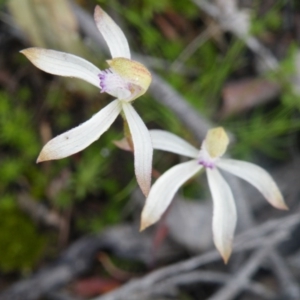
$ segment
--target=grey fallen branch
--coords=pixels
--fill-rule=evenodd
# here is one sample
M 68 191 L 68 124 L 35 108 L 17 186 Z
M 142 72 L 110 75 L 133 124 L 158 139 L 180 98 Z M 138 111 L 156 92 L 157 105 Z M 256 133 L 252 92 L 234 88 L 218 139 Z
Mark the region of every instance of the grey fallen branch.
M 130 225 L 121 230 L 114 228 L 107 230 L 104 235 L 92 236 L 83 238 L 71 245 L 53 265 L 37 273 L 30 277 L 15 284 L 0 295 L 0 300 L 34 300 L 46 294 L 61 288 L 71 281 L 81 275 L 92 267 L 96 253 L 101 249 L 111 249 L 117 255 L 133 259 L 130 255 L 141 260 L 145 260 L 145 247 L 152 249 L 142 238 L 139 242 L 136 238 L 135 231 Z M 160 269 L 149 274 L 140 279 L 137 279 L 126 284 L 119 289 L 113 292 L 96 299 L 99 300 L 107 300 L 130 299 L 130 295 L 139 291 L 142 292 L 154 288 L 158 283 L 162 283 L 165 280 L 173 281 L 179 285 L 178 274 L 186 274 L 204 265 L 220 260 L 220 256 L 216 250 L 192 258 Z M 262 246 L 261 238 L 266 235 L 270 236 L 263 241 L 273 241 L 278 243 L 285 240 L 292 228 L 300 222 L 300 213 L 296 213 L 287 217 L 269 221 L 246 232 L 239 235 L 236 239 L 234 252 L 239 252 L 258 248 Z M 169 255 L 170 252 L 165 252 Z
M 228 300 L 233 299 L 248 285 L 249 279 L 257 270 L 268 253 L 274 241 L 271 241 L 271 243 L 263 246 L 263 247 L 255 251 L 255 252 L 249 259 L 241 268 L 232 278 L 228 283 L 215 294 L 208 300 Z
M 48 267 L 43 269 L 35 274 L 26 279 L 20 281 L 14 284 L 0 295 L 0 300 L 35 300 L 46 294 L 51 293 L 63 287 L 89 270 L 90 270 L 95 262 L 97 253 L 102 250 L 109 251 L 120 257 L 137 260 L 147 263 L 152 252 L 152 240 L 151 236 L 144 234 L 136 235 L 137 227 L 125 224 L 105 229 L 103 233 L 98 235 L 85 237 L 72 244 L 61 256 L 58 260 Z M 165 244 L 160 249 L 156 256 L 158 260 L 164 260 L 178 255 L 174 246 L 169 246 Z
M 47 294 L 45 299 L 48 300 L 82 300 L 82 298 L 78 299 L 80 298 L 75 298 L 75 297 L 70 295 L 65 292 L 51 292 Z
M 273 271 L 275 274 L 279 274 L 278 279 L 282 291 L 281 296 L 285 299 L 299 299 L 299 288 L 297 283 L 294 279 L 286 265 L 283 259 L 274 248 L 273 241 L 270 241 L 270 243 L 266 243 L 263 247 L 257 250 L 240 269 L 239 271 L 235 273 L 231 280 L 226 283 L 219 291 L 209 298 L 209 300 L 230 300 L 235 298 L 240 293 L 244 290 L 251 280 L 251 276 L 258 270 L 260 266 L 266 262 L 267 258 L 269 258 L 271 262 Z
M 161 284 L 158 284 L 154 287 L 152 287 L 147 291 L 142 292 L 147 295 L 149 299 L 154 299 L 153 297 L 161 295 L 166 295 L 170 290 L 174 294 L 178 295 L 177 287 L 181 287 L 198 283 L 225 284 L 231 280 L 231 275 L 225 274 L 220 272 L 208 271 L 194 271 L 184 274 L 180 274 L 162 282 Z M 249 281 L 244 284 L 244 290 L 249 292 L 264 299 L 274 299 L 275 295 L 274 292 L 263 286 L 262 284 Z M 139 299 L 140 294 L 136 295 L 136 299 Z
M 0 300 L 32 300 L 40 298 L 41 296 L 58 288 L 70 282 L 74 278 L 86 271 L 91 267 L 96 251 L 105 245 L 103 239 L 96 239 L 93 237 L 85 237 L 70 247 L 53 266 L 43 270 L 25 280 L 18 282 L 0 295 Z
M 165 106 L 173 111 L 184 125 L 186 125 L 196 138 L 200 141 L 204 139 L 208 130 L 213 126 L 204 116 L 200 116 L 199 112 L 192 108 L 184 98 L 177 92 L 161 77 L 153 72 L 152 73 L 152 83 L 149 90 L 151 94 L 157 101 L 161 103 Z
M 94 299 L 95 300 L 120 300 L 131 299 L 131 295 L 135 295 L 137 293 L 154 288 L 157 283 L 161 284 L 165 281 L 179 274 L 183 274 L 199 268 L 199 267 L 221 259 L 218 253 L 216 250 L 197 256 L 182 262 L 176 263 L 170 266 L 154 271 L 140 279 L 136 279 L 129 282 L 120 288 L 110 293 Z M 233 249 L 234 253 L 252 249 L 260 249 L 262 246 L 271 244 L 274 245 L 280 243 L 288 237 L 290 232 L 300 221 L 300 214 L 299 212 L 289 216 L 275 220 L 269 221 L 237 236 L 235 241 L 235 245 Z M 269 233 L 269 237 L 264 236 Z
M 281 287 L 282 293 L 281 297 L 284 299 L 296 300 L 300 299 L 300 291 L 299 284 L 295 279 L 283 257 L 277 252 L 279 251 L 272 251 L 270 254 L 270 260 L 271 260 L 274 271 L 274 272 L 277 276 L 278 281 Z

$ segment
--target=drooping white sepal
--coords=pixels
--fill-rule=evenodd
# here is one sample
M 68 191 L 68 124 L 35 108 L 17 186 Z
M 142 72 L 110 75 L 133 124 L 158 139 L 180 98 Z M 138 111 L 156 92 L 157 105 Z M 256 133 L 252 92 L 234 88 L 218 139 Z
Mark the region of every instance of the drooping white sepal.
M 119 100 L 114 100 L 91 118 L 87 121 L 80 125 L 54 138 L 47 143 L 43 148 L 37 160 L 37 162 L 59 159 L 69 156 L 80 151 L 84 149 L 99 138 L 111 125 L 120 113 L 121 109 L 121 105 Z
M 173 198 L 178 189 L 189 179 L 201 170 L 202 166 L 198 164 L 196 160 L 192 160 L 187 162 L 179 164 L 173 167 L 164 173 L 154 184 L 151 189 L 142 212 L 141 219 L 141 223 L 140 230 L 144 230 L 144 229 L 158 221 L 166 210 Z
M 227 263 L 232 251 L 232 243 L 237 220 L 237 214 L 233 196 L 231 190 L 229 186 L 220 173 L 216 168 L 211 169 L 207 168 L 206 171 L 209 185 L 212 196 L 213 202 L 213 237 L 215 245 L 218 250 L 223 258 L 224 262 Z
M 134 158 L 135 172 L 137 180 L 140 187 L 145 196 L 147 196 L 149 192 L 151 184 L 152 164 L 153 149 L 149 131 L 148 130 L 143 121 L 130 103 L 121 100 L 123 109 L 130 131 L 134 149 Z

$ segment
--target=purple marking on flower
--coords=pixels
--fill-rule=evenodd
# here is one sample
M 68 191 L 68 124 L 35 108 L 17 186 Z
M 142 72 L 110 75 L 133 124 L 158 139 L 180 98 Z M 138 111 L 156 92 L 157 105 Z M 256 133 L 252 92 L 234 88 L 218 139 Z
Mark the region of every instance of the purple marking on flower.
M 204 166 L 206 168 L 214 169 L 213 168 L 215 167 L 215 163 L 211 161 L 200 160 L 199 162 L 198 160 L 198 164 L 200 164 Z
M 200 164 L 204 166 L 206 168 L 212 169 L 215 168 L 216 162 L 218 159 L 219 158 L 214 158 L 210 156 L 210 155 L 204 146 L 203 145 L 199 153 L 198 158 L 198 164 Z
M 113 69 L 108 69 L 100 71 L 102 72 L 98 74 L 98 78 L 100 79 L 99 85 L 101 89 L 101 93 L 105 92 L 113 96 L 117 97 L 117 99 L 128 100 L 131 98 L 132 94 L 131 89 L 131 85 L 129 81 L 123 78 L 112 70 Z
M 112 74 L 112 71 L 109 69 L 105 70 L 101 70 L 101 72 L 98 76 L 100 80 L 100 83 L 99 84 L 101 89 L 101 93 L 102 93 L 106 92 L 107 88 L 107 85 L 110 83 L 107 83 L 109 76 L 109 74 Z

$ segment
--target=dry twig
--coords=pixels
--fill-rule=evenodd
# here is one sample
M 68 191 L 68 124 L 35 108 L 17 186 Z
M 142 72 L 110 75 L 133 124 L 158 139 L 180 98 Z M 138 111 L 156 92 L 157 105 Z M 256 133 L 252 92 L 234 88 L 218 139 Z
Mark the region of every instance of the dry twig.
M 175 287 L 179 287 L 193 284 L 201 282 L 203 283 L 218 284 L 225 284 L 231 280 L 232 276 L 224 273 L 211 271 L 194 271 L 184 274 L 179 274 L 167 280 L 163 281 L 163 283 L 159 284 L 155 287 L 151 288 L 147 295 L 151 295 L 151 291 L 153 295 L 157 294 L 163 294 L 163 292 L 171 290 Z M 268 289 L 261 284 L 249 281 L 245 283 L 244 288 L 247 291 L 252 293 L 265 299 L 274 299 L 275 295 L 274 292 Z
M 278 67 L 278 62 L 271 52 L 258 41 L 255 37 L 250 35 L 248 29 L 250 26 L 246 24 L 248 20 L 247 19 L 247 13 L 238 9 L 236 5 L 235 1 L 228 1 L 232 4 L 228 6 L 231 8 L 224 10 L 224 7 L 228 4 L 227 1 L 218 1 L 219 5 L 223 3 L 222 8 L 206 0 L 190 0 L 195 4 L 208 15 L 215 19 L 223 30 L 232 32 L 235 35 L 243 40 L 248 47 L 250 49 L 255 53 L 260 60 L 263 65 L 269 70 L 276 70 Z
M 117 290 L 102 296 L 94 299 L 95 300 L 121 300 L 130 299 L 132 295 L 152 288 L 158 283 L 163 284 L 163 282 L 179 274 L 183 274 L 199 268 L 199 267 L 220 259 L 218 251 L 214 250 L 209 252 L 192 258 L 182 262 L 176 263 L 170 266 L 160 269 L 149 274 L 140 279 L 133 280 L 123 286 Z M 247 250 L 260 248 L 266 245 L 274 245 L 286 239 L 293 227 L 300 222 L 300 212 L 280 219 L 269 221 L 261 225 L 255 227 L 237 237 L 233 251 L 235 253 Z M 268 238 L 264 235 L 271 231 L 276 230 Z M 249 274 L 249 271 L 245 272 L 245 276 Z
M 270 250 L 270 248 L 274 242 L 273 240 L 272 243 L 265 245 L 261 248 L 257 250 L 250 258 L 240 269 L 232 278 L 227 284 L 211 297 L 210 296 L 209 300 L 227 300 L 234 299 L 249 283 L 250 278 L 257 270 L 267 254 Z
M 283 299 L 296 300 L 300 299 L 300 290 L 298 282 L 295 279 L 283 257 L 277 252 L 279 251 L 272 251 L 270 254 L 270 258 L 274 272 L 277 277 L 279 283 L 281 287 L 282 292 L 281 296 Z
M 20 193 L 17 198 L 17 202 L 21 209 L 25 212 L 36 222 L 42 224 L 46 226 L 52 227 L 56 229 L 60 229 L 63 225 L 64 221 L 62 217 L 57 213 L 48 209 L 46 206 L 40 203 L 33 200 L 29 195 L 25 193 Z

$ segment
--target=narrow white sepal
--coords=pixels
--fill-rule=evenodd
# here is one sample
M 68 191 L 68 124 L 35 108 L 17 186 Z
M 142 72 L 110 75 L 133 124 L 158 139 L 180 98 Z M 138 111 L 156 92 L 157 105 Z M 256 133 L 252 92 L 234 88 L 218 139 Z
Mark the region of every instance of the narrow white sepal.
M 94 18 L 98 29 L 103 36 L 109 48 L 111 54 L 113 58 L 121 57 L 130 59 L 131 57 L 128 42 L 122 30 L 121 29 L 106 12 L 102 10 L 101 6 L 96 6 L 94 14 Z
M 37 160 L 39 162 L 50 160 L 60 159 L 71 155 L 80 151 L 84 149 L 99 138 L 111 125 L 119 114 L 121 110 L 121 105 L 119 100 L 115 100 L 109 104 L 96 114 L 87 121 L 80 125 L 54 138 L 47 143 L 43 148 Z
M 154 184 L 151 189 L 142 212 L 141 219 L 141 223 L 140 230 L 144 230 L 144 229 L 158 221 L 166 210 L 173 198 L 178 189 L 189 179 L 201 170 L 202 166 L 198 164 L 196 160 L 192 160 L 187 162 L 179 164 L 173 167 L 164 173 Z
M 217 166 L 243 179 L 251 184 L 259 190 L 270 204 L 279 209 L 287 210 L 288 208 L 278 187 L 268 172 L 267 172 L 262 168 L 254 164 L 248 162 L 231 159 L 220 159 L 217 164 Z
M 214 242 L 216 247 L 220 253 L 225 263 L 227 263 L 232 251 L 232 243 L 237 220 L 237 214 L 233 196 L 231 190 L 229 186 L 220 173 L 217 169 L 211 169 L 207 168 L 207 176 L 210 189 L 212 195 L 213 203 L 213 236 Z
M 197 157 L 199 153 L 199 149 L 196 148 L 181 138 L 176 135 L 166 131 L 162 130 L 150 130 L 151 139 L 152 139 L 153 148 L 155 149 L 167 151 L 181 155 L 193 158 Z
M 151 184 L 152 164 L 153 149 L 150 134 L 146 126 L 131 104 L 122 100 L 122 105 L 123 109 L 129 128 L 134 148 L 134 161 L 136 178 L 139 185 L 141 189 L 145 196 L 147 196 L 149 192 Z
M 100 69 L 95 66 L 91 63 L 77 56 L 63 52 L 52 50 L 40 48 L 30 48 L 19 51 L 26 56 L 36 67 L 50 74 L 62 76 L 79 78 L 86 81 L 99 88 L 100 88 L 100 81 L 98 77 L 100 73 Z

